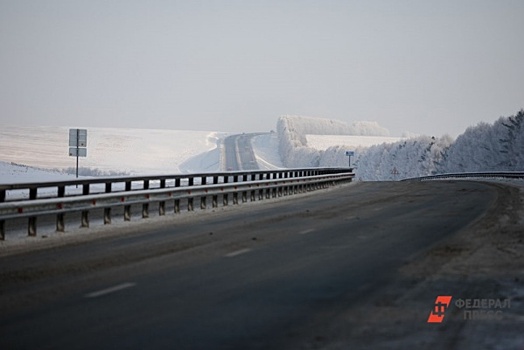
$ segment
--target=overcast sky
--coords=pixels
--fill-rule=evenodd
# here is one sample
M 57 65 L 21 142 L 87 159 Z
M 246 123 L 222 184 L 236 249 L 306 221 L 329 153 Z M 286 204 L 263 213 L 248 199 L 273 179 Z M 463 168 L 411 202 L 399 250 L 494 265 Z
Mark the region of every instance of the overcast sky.
M 42 125 L 155 128 L 230 131 L 268 131 L 275 128 L 277 117 L 286 114 L 326 117 L 351 122 L 361 120 L 377 121 L 396 137 L 404 131 L 439 136 L 446 133 L 455 136 L 481 121 L 492 122 L 500 116 L 514 114 L 524 106 L 524 0 L 498 0 L 328 1 L 278 1 L 114 0 L 0 0 L 0 125 Z

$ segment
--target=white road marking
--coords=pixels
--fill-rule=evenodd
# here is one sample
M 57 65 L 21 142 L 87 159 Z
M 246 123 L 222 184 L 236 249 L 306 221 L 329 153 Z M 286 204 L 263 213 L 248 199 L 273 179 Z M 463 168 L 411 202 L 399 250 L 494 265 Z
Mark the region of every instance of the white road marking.
M 300 234 L 305 234 L 315 231 L 315 229 L 311 228 L 309 229 L 304 230 L 300 232 L 298 233 Z
M 130 283 L 128 282 L 105 289 L 89 293 L 84 296 L 87 298 L 94 298 L 102 296 L 116 292 L 125 289 L 133 287 L 137 284 L 133 283 Z
M 244 248 L 246 249 L 242 249 L 226 254 L 225 257 L 233 257 L 250 252 L 252 250 L 248 248 Z

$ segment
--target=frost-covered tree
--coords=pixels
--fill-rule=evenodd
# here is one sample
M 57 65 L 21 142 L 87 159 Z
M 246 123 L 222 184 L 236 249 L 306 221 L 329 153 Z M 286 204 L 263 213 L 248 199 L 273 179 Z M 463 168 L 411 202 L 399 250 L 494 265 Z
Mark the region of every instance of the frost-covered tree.
M 440 137 L 418 136 L 394 143 L 386 143 L 365 148 L 361 146 L 355 150 L 355 156 L 353 164 L 356 168 L 357 178 L 365 180 L 390 180 L 451 172 L 466 172 L 508 170 L 524 170 L 524 109 L 513 116 L 500 118 L 492 124 L 483 123 L 470 127 L 454 141 L 447 135 Z M 286 166 L 347 166 L 346 147 L 342 145 L 319 151 L 308 147 L 305 134 L 352 134 L 355 130 L 355 124 L 350 126 L 340 122 L 315 118 L 293 117 L 281 117 L 278 123 L 281 155 Z M 371 124 L 360 124 L 359 131 L 364 135 L 369 130 L 379 131 Z
M 501 117 L 491 125 L 487 123 L 480 123 L 476 126 L 470 127 L 461 135 L 457 139 L 449 149 L 446 155 L 445 168 L 445 172 L 466 172 L 491 171 L 524 170 L 524 111 L 520 110 L 515 116 L 505 117 Z
M 316 150 L 308 147 L 306 135 L 348 135 L 371 136 L 385 136 L 389 135 L 389 131 L 375 122 L 362 121 L 348 124 L 341 121 L 323 118 L 319 118 L 298 116 L 281 116 L 277 122 L 277 131 L 279 138 L 279 150 L 283 164 L 289 167 L 320 166 L 326 166 L 327 158 L 332 158 L 333 164 L 337 164 L 347 158 L 344 151 L 326 150 L 328 151 Z

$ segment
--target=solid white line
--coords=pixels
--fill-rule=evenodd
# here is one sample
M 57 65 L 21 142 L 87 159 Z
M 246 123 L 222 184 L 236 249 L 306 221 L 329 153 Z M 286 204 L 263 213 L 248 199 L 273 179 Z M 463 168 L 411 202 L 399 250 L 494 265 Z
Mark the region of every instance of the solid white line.
M 248 248 L 244 248 L 246 249 L 242 249 L 226 254 L 225 257 L 233 257 L 250 252 L 252 250 Z
M 300 234 L 305 234 L 315 231 L 315 229 L 311 228 L 309 229 L 304 230 L 300 232 L 298 233 Z
M 86 294 L 85 297 L 88 298 L 94 298 L 98 297 L 112 293 L 125 289 L 133 287 L 137 284 L 133 283 L 124 283 L 119 285 L 118 285 L 105 289 Z

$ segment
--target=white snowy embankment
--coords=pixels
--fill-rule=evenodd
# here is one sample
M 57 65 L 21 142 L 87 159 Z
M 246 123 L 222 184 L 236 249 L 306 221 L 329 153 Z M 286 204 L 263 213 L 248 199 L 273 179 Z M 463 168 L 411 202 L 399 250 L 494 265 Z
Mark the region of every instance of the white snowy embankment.
M 259 136 L 255 136 L 252 141 L 252 145 L 259 168 L 265 170 L 270 170 L 275 169 L 284 168 L 278 149 L 278 144 L 279 142 L 277 133 L 272 132 L 271 133 L 265 134 Z

